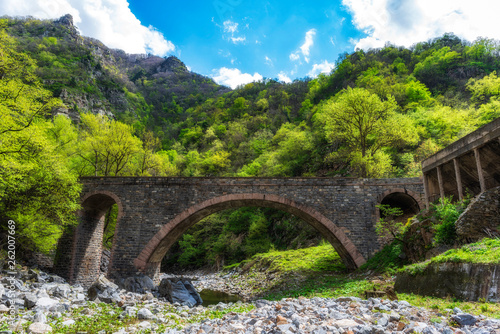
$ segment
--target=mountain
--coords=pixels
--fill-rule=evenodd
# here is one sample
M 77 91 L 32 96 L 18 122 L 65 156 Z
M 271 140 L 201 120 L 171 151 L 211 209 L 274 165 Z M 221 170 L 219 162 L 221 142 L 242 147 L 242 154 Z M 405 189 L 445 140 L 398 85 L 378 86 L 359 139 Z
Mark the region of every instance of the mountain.
M 77 119 L 80 112 L 88 111 L 103 114 L 121 119 L 129 117 L 137 117 L 139 113 L 147 113 L 151 104 L 156 109 L 167 114 L 175 109 L 179 105 L 186 108 L 228 91 L 228 88 L 216 84 L 212 79 L 189 71 L 183 62 L 174 56 L 165 58 L 142 54 L 127 54 L 121 50 L 111 49 L 95 39 L 81 36 L 74 25 L 72 16 L 68 14 L 56 20 L 40 20 L 29 17 L 23 18 L 2 18 L 8 33 L 16 38 L 21 49 L 37 61 L 37 73 L 42 79 L 46 87 L 63 100 L 65 107 L 59 108 L 55 112 L 69 115 L 72 119 Z M 148 98 L 147 102 L 136 95 L 137 93 Z M 195 98 L 189 97 L 194 94 Z

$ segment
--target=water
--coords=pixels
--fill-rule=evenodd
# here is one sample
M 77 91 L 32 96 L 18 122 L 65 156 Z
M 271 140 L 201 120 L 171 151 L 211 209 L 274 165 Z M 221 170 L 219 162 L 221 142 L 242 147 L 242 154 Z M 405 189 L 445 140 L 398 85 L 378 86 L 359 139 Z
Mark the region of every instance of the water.
M 241 300 L 240 296 L 228 294 L 224 292 L 211 290 L 209 289 L 204 289 L 199 293 L 203 301 L 203 302 L 202 306 L 206 306 L 210 305 L 217 304 L 220 302 L 227 303 L 232 302 L 236 302 Z

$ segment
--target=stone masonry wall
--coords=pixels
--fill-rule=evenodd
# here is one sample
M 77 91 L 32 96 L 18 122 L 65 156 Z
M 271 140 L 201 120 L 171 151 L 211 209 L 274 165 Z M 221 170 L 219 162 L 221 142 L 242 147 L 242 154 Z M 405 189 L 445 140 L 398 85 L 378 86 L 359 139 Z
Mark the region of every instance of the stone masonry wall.
M 486 191 L 475 197 L 465 211 L 461 215 L 455 224 L 456 226 L 458 236 L 461 241 L 469 243 L 477 241 L 485 237 L 498 237 L 500 234 L 500 186 Z

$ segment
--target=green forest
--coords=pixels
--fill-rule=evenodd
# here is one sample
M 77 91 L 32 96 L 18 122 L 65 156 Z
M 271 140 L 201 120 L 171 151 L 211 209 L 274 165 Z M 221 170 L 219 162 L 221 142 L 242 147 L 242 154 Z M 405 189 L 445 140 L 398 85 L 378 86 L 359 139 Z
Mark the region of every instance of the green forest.
M 193 73 L 176 57 L 136 56 L 108 48 L 97 40 L 80 36 L 72 24 L 63 18 L 55 21 L 28 18 L 18 19 L 2 17 L 0 21 L 0 205 L 1 227 L 7 231 L 7 219 L 16 220 L 20 243 L 24 248 L 51 254 L 64 227 L 75 224 L 81 188 L 78 179 L 82 176 L 285 177 L 348 177 L 379 178 L 420 176 L 420 161 L 452 142 L 500 116 L 500 42 L 492 39 L 465 41 L 451 34 L 416 44 L 411 49 L 388 44 L 384 48 L 339 55 L 332 73 L 296 80 L 288 84 L 267 78 L 232 90 L 216 84 L 212 79 Z M 176 245 L 167 260 L 187 266 L 220 266 L 238 262 L 256 253 L 318 244 L 322 239 L 314 230 L 287 213 L 261 208 L 243 208 L 212 215 L 191 229 Z M 109 248 L 112 242 L 116 206 L 109 211 L 105 243 Z

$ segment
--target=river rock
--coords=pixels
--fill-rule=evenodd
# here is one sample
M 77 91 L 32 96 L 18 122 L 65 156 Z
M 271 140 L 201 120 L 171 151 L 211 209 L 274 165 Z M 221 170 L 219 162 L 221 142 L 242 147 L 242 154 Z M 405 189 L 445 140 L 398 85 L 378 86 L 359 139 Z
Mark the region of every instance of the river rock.
M 36 306 L 38 299 L 35 295 L 31 293 L 27 293 L 24 297 L 24 304 L 25 308 L 30 309 Z
M 42 334 L 52 332 L 52 328 L 51 326 L 46 324 L 40 323 L 35 322 L 30 325 L 28 329 L 28 333 L 37 334 Z
M 6 306 L 7 305 L 2 304 L 0 304 L 0 314 L 7 313 L 11 310 Z
M 45 309 L 47 310 L 55 305 L 59 304 L 58 303 L 58 301 L 54 299 L 47 297 L 41 297 L 43 298 L 39 298 L 36 303 L 36 309 Z
M 200 305 L 204 302 L 203 301 L 201 297 L 194 287 L 192 283 L 188 280 L 184 280 L 183 283 L 186 289 L 190 294 L 196 302 L 196 305 Z
M 155 318 L 155 317 L 152 312 L 149 309 L 145 308 L 141 308 L 137 313 L 137 318 L 140 320 L 151 320 Z
M 44 312 L 42 311 L 37 311 L 34 316 L 34 317 L 33 321 L 36 322 L 41 323 L 45 323 L 47 322 L 47 318 Z
M 470 326 L 474 325 L 477 321 L 477 318 L 472 315 L 464 313 L 459 313 L 457 314 L 452 316 L 451 318 L 460 325 L 463 326 Z

